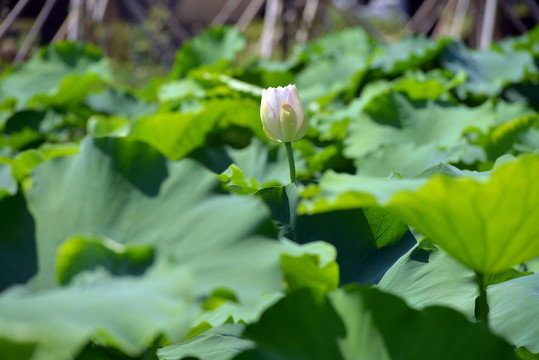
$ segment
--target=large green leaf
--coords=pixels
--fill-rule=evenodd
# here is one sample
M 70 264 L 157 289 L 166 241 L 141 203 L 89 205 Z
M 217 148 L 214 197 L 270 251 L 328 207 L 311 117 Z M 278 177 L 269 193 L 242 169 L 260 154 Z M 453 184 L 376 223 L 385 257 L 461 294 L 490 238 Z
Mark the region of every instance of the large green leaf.
M 374 359 L 475 359 L 485 357 L 492 359 L 515 359 L 511 346 L 501 339 L 493 335 L 481 324 L 470 323 L 459 313 L 453 310 L 441 307 L 430 307 L 419 311 L 410 309 L 400 298 L 373 289 L 361 287 L 350 287 L 329 294 L 329 300 L 324 294 L 311 290 L 297 291 L 282 299 L 264 313 L 258 323 L 247 326 L 244 336 L 255 341 L 258 346 L 239 355 L 234 359 Z
M 19 108 L 23 106 L 36 95 L 47 95 L 70 96 L 74 93 L 72 88 L 66 88 L 66 84 L 61 86 L 64 77 L 70 75 L 77 80 L 71 84 L 74 84 L 85 76 L 109 81 L 112 79 L 112 71 L 109 65 L 109 61 L 101 55 L 100 51 L 95 47 L 78 43 L 64 42 L 43 47 L 31 60 L 13 69 L 13 71 L 3 78 L 0 84 L 0 95 L 1 99 L 13 98 L 17 100 Z M 59 94 L 60 90 L 67 94 Z
M 439 176 L 435 177 L 416 192 L 402 192 L 393 197 L 387 207 L 395 212 L 434 242 L 438 244 L 458 260 L 473 270 L 487 274 L 495 274 L 520 263 L 539 256 L 538 230 L 534 221 L 539 215 L 539 184 L 534 180 L 539 174 L 539 156 L 528 155 L 519 158 L 513 162 L 498 166 L 487 183 L 482 183 L 472 179 L 462 179 Z
M 267 209 L 257 199 L 219 194 L 219 180 L 211 173 L 190 159 L 174 162 L 168 161 L 154 149 L 142 143 L 124 138 L 86 139 L 82 144 L 81 153 L 68 158 L 55 159 L 34 169 L 34 186 L 27 192 L 29 207 L 36 222 L 36 235 L 40 271 L 36 280 L 39 285 L 49 287 L 55 284 L 54 267 L 58 250 L 64 240 L 79 234 L 104 236 L 122 244 L 148 245 L 155 248 L 157 261 L 167 259 L 192 268 L 195 275 L 198 293 L 207 293 L 217 286 L 237 291 L 239 298 L 257 296 L 260 292 L 281 289 L 280 255 L 283 245 L 267 237 L 274 234 Z
M 474 273 L 452 258 L 445 252 L 434 247 L 424 246 L 423 241 L 398 260 L 386 273 L 378 285 L 380 289 L 397 295 L 405 300 L 409 306 L 418 309 L 428 306 L 439 305 L 449 307 L 459 311 L 467 316 L 470 320 L 474 320 L 474 300 L 479 295 Z
M 29 343 L 36 346 L 31 356 L 25 358 L 32 360 L 71 360 L 91 340 L 106 344 L 113 344 L 123 352 L 132 356 L 140 354 L 158 336 L 163 334 L 172 340 L 178 340 L 188 331 L 189 325 L 197 313 L 193 305 L 193 284 L 189 272 L 181 268 L 157 270 L 142 278 L 112 279 L 103 274 L 95 273 L 93 277 L 85 279 L 81 284 L 59 289 L 45 290 L 34 292 L 26 288 L 15 288 L 0 295 L 0 338 L 22 346 Z
M 488 299 L 490 311 L 489 315 L 491 324 L 493 331 L 505 337 L 517 347 L 524 346 L 533 353 L 539 353 L 539 325 L 536 320 L 539 316 L 539 274 L 533 274 L 504 282 L 488 288 Z
M 539 244 L 536 240 L 538 235 L 535 219 L 539 214 L 539 186 L 535 179 L 539 174 L 539 155 L 524 155 L 511 162 L 497 166 L 490 177 L 475 175 L 460 177 L 435 176 L 431 179 L 384 180 L 379 178 L 345 175 L 328 172 L 323 178 L 314 198 L 300 206 L 300 212 L 321 212 L 333 209 L 346 209 L 376 205 L 382 205 L 399 216 L 462 263 L 475 271 L 487 274 L 496 274 L 512 266 L 539 256 Z

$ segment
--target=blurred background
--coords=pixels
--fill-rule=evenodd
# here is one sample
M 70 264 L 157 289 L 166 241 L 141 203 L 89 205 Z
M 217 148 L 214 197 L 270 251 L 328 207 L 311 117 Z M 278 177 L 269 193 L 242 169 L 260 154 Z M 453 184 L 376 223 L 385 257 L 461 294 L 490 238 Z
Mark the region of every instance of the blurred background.
M 461 39 L 473 48 L 488 48 L 494 40 L 525 33 L 539 22 L 539 3 L 535 0 L 292 0 L 3 0 L 0 7 L 0 70 L 26 60 L 40 45 L 63 40 L 80 41 L 97 45 L 116 63 L 120 73 L 140 81 L 166 73 L 174 61 L 175 53 L 184 42 L 207 27 L 226 24 L 234 26 L 247 36 L 249 45 L 241 58 L 284 59 L 298 45 L 331 31 L 359 25 L 376 38 L 386 41 L 394 41 L 410 33 L 420 33 L 433 38 L 445 36 Z

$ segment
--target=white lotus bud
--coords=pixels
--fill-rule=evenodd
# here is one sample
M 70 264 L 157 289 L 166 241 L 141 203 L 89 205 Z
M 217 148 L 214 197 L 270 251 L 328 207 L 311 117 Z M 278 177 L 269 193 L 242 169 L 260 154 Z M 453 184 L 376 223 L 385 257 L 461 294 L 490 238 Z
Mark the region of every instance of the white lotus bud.
M 263 90 L 262 96 L 260 113 L 264 131 L 269 138 L 280 143 L 286 143 L 298 140 L 305 136 L 308 125 L 307 118 L 305 113 L 295 85 L 289 85 L 285 87 L 270 88 Z

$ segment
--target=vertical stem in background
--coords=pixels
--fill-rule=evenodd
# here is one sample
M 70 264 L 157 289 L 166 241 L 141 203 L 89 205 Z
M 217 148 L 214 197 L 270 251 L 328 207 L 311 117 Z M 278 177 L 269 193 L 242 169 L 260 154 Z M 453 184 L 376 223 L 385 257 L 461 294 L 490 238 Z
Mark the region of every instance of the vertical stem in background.
M 461 39 L 466 15 L 469 6 L 470 0 L 458 0 L 453 18 L 451 23 L 449 32 L 452 37 L 459 39 Z
M 282 10 L 282 0 L 266 0 L 266 8 L 264 18 L 264 22 L 263 29 L 260 40 L 260 54 L 262 58 L 267 60 L 271 57 L 273 48 L 275 41 L 275 27 L 280 14 Z
M 292 144 L 291 142 L 287 142 L 283 143 L 285 144 L 287 152 L 289 164 L 290 174 L 290 178 L 292 184 L 296 181 L 296 177 L 295 164 L 293 153 Z
M 3 37 L 11 25 L 20 13 L 25 8 L 29 1 L 30 0 L 19 0 L 2 23 L 0 26 L 0 39 Z
M 486 0 L 484 13 L 483 14 L 480 39 L 479 42 L 479 49 L 488 49 L 490 46 L 492 41 L 495 22 L 497 0 Z
M 72 41 L 76 41 L 81 39 L 81 27 L 83 2 L 80 0 L 70 0 L 69 7 L 69 12 L 67 18 L 68 23 L 67 28 L 67 39 Z
M 224 4 L 213 19 L 210 24 L 212 26 L 221 25 L 227 22 L 227 21 L 232 15 L 236 9 L 237 9 L 241 2 L 241 0 L 229 0 L 224 3 Z
M 236 25 L 240 31 L 244 31 L 247 27 L 253 20 L 264 3 L 265 0 L 251 0 L 238 20 Z
M 306 3 L 303 12 L 301 21 L 301 25 L 295 36 L 297 42 L 307 42 L 309 35 L 309 30 L 312 26 L 312 24 L 316 16 L 317 11 L 319 6 L 319 0 L 306 0 Z
M 29 32 L 17 54 L 13 62 L 15 65 L 23 61 L 30 51 L 33 43 L 37 36 L 54 5 L 57 0 L 47 0 L 43 6 L 39 14 Z
M 486 285 L 484 282 L 484 275 L 477 272 L 476 275 L 476 281 L 478 285 L 479 289 L 479 295 L 476 299 L 475 306 L 475 315 L 477 320 L 483 322 L 488 328 L 488 318 L 489 308 L 487 298 Z

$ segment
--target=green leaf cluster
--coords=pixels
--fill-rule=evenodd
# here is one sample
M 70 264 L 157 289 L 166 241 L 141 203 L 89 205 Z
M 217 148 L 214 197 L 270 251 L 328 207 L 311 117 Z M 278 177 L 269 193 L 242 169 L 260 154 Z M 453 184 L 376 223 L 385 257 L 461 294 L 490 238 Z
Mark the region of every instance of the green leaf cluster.
M 358 27 L 334 32 L 297 47 L 284 61 L 245 60 L 246 37 L 232 27 L 208 28 L 181 46 L 169 74 L 137 89 L 116 83 L 109 59 L 93 46 L 67 42 L 45 46 L 26 62 L 5 71 L 0 79 L 0 359 L 50 360 L 123 359 L 197 359 L 201 360 L 258 359 L 531 359 L 539 357 L 539 202 L 539 51 L 537 45 L 539 28 L 519 38 L 503 40 L 488 50 L 472 50 L 453 40 L 407 36 L 393 43 L 382 43 Z M 258 114 L 262 89 L 296 83 L 310 124 L 306 137 L 293 144 L 299 181 L 290 184 L 286 149 L 265 137 Z

